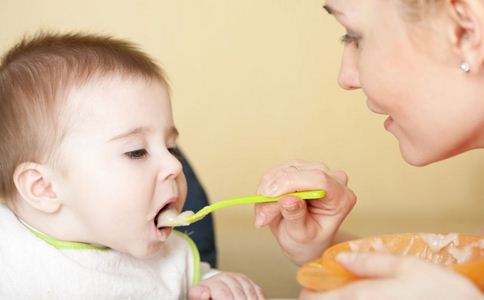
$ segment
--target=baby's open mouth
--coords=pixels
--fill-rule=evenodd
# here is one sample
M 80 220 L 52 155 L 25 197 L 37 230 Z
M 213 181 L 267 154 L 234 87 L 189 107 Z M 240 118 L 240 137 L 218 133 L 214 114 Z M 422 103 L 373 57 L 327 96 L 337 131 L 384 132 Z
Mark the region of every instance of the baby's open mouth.
M 168 206 L 161 209 L 156 216 L 154 221 L 157 228 L 161 229 L 165 228 L 169 228 L 179 226 L 187 226 L 191 223 L 186 219 L 194 214 L 192 211 L 185 211 L 180 213 L 171 205 Z
M 158 226 L 160 219 L 163 219 L 159 217 L 168 213 L 168 214 L 172 214 L 179 215 L 174 207 L 174 203 L 172 203 L 167 205 L 166 205 L 161 208 L 156 215 L 154 219 L 154 223 L 156 228 L 162 229 L 166 227 L 169 227 L 164 224 L 159 224 L 162 226 Z

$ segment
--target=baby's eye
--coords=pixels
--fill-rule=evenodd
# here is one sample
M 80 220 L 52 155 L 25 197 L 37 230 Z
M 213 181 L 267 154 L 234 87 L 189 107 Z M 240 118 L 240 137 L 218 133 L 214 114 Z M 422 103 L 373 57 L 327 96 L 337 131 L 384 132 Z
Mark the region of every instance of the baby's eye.
M 133 159 L 141 159 L 145 157 L 148 154 L 146 150 L 144 149 L 140 149 L 138 150 L 127 152 L 125 154 L 128 158 Z
M 168 148 L 168 151 L 180 161 L 182 160 L 182 155 L 178 148 L 176 147 L 172 147 Z

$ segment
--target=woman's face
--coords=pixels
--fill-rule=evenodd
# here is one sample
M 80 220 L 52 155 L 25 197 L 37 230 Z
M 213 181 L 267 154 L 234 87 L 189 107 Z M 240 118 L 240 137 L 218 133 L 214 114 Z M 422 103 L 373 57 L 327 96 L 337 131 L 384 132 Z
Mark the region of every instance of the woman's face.
M 338 82 L 345 89 L 362 89 L 367 97 L 368 108 L 375 113 L 389 115 L 383 126 L 398 139 L 402 155 L 407 162 L 413 165 L 425 165 L 483 145 L 476 145 L 477 136 L 484 126 L 484 102 L 474 94 L 476 83 L 459 69 L 460 57 L 453 49 L 445 28 L 447 17 L 443 14 L 438 15 L 430 22 L 417 25 L 403 17 L 400 1 L 364 0 L 328 0 L 325 7 L 348 32 L 343 38 L 344 48 Z

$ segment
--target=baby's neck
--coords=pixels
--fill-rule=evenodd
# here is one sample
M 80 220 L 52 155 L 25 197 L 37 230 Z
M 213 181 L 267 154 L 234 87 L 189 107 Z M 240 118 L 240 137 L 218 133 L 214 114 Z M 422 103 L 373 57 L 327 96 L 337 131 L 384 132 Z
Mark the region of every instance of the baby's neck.
M 25 203 L 22 199 L 10 199 L 6 201 L 7 207 L 11 210 L 18 219 L 32 231 L 38 232 L 52 239 L 60 241 L 83 241 L 80 234 L 75 232 L 75 228 L 80 228 L 78 227 L 72 226 L 74 222 L 73 218 L 67 218 L 66 214 L 60 211 L 55 213 L 49 214 L 38 210 Z
M 32 214 L 28 208 L 22 207 L 18 201 L 10 200 L 6 201 L 6 205 L 18 219 L 20 223 L 34 235 L 57 249 L 82 250 L 92 249 L 97 250 L 108 250 L 109 248 L 104 246 L 90 243 L 78 242 L 68 238 L 60 237 L 66 234 L 61 233 L 55 234 L 56 231 L 51 229 L 49 225 L 51 222 L 47 220 L 41 220 L 43 218 Z M 47 216 L 43 216 L 44 219 Z M 54 231 L 54 234 L 50 233 Z
M 110 248 L 100 245 L 78 242 L 59 240 L 44 233 L 34 228 L 22 220 L 23 219 L 18 218 L 21 223 L 33 234 L 40 239 L 44 241 L 54 247 L 61 250 L 107 250 Z

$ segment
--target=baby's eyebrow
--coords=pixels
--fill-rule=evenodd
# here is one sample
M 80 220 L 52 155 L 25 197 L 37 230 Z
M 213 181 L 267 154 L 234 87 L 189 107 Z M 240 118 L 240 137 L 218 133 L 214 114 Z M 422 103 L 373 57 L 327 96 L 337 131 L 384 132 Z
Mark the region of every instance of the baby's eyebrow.
M 110 142 L 119 139 L 125 138 L 129 136 L 138 134 L 142 134 L 150 130 L 146 127 L 138 127 L 123 133 L 119 134 L 108 140 L 108 142 Z
M 109 142 L 128 137 L 132 135 L 143 134 L 150 131 L 150 128 L 146 127 L 137 127 L 124 133 L 119 134 L 112 138 L 107 141 Z M 172 126 L 168 128 L 167 132 L 167 136 L 176 139 L 179 135 L 179 133 L 176 127 Z

